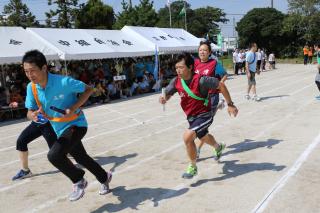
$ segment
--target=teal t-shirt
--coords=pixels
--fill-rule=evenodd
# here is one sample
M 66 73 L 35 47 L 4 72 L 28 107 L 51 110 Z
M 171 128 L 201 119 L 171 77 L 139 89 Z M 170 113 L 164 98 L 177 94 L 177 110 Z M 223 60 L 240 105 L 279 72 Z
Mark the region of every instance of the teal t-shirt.
M 317 61 L 320 66 L 320 51 L 318 51 L 317 54 Z
M 44 88 L 37 84 L 36 86 L 38 94 L 39 101 L 40 101 L 44 111 L 48 116 L 53 117 L 63 117 L 60 113 L 54 111 L 49 107 L 53 106 L 62 109 L 67 109 L 78 101 L 77 94 L 82 93 L 85 91 L 85 85 L 83 82 L 79 81 L 67 76 L 57 75 L 48 73 L 48 81 L 46 87 Z M 72 126 L 87 127 L 87 122 L 85 117 L 82 112 L 78 118 L 72 121 L 68 122 L 56 122 L 50 121 L 51 124 L 58 137 L 60 137 L 64 131 L 68 128 Z M 27 87 L 27 94 L 25 104 L 26 108 L 35 110 L 39 108 L 38 107 L 35 100 L 32 92 L 31 83 L 29 83 Z

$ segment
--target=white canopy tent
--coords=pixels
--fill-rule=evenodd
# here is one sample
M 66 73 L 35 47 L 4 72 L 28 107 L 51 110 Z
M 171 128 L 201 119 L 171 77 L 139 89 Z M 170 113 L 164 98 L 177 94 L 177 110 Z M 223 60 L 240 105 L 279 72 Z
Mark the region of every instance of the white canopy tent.
M 153 55 L 155 54 L 155 48 L 153 44 L 151 45 L 142 41 L 138 39 L 134 36 L 132 36 L 119 30 L 89 30 L 89 29 L 84 31 L 91 35 L 97 40 L 97 39 L 101 42 L 107 43 L 109 45 L 116 51 L 116 55 L 119 57 L 137 57 Z
M 27 30 L 35 36 L 45 42 L 51 47 L 56 50 L 59 54 L 60 59 L 65 60 L 86 60 L 93 59 L 112 58 L 121 57 L 110 45 L 94 37 L 82 29 L 67 29 L 45 28 L 28 28 Z
M 183 29 L 175 28 L 158 28 L 162 31 L 169 37 L 175 39 L 181 43 L 184 49 L 184 51 L 197 51 L 201 40 Z
M 145 27 L 125 26 L 120 30 L 127 34 L 138 38 L 148 45 L 148 46 L 153 45 L 158 48 L 160 54 L 167 54 L 180 52 L 185 51 L 196 51 L 198 47 L 200 40 L 195 37 L 182 29 L 171 29 L 165 28 L 149 27 Z
M 57 52 L 44 42 L 41 41 L 35 37 L 29 32 L 20 27 L 0 27 L 0 64 L 4 64 L 15 63 L 21 62 L 23 55 L 28 51 L 36 49 L 40 51 L 45 55 L 48 60 L 52 60 L 59 59 Z

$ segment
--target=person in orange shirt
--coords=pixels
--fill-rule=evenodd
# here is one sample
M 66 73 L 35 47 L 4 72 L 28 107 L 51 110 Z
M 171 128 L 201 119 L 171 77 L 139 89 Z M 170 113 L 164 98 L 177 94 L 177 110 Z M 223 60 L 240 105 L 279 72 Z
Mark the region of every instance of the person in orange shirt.
M 313 52 L 313 48 L 311 45 L 308 52 L 308 60 L 309 64 L 312 64 Z
M 304 65 L 307 65 L 308 59 L 308 52 L 309 50 L 307 45 L 305 45 L 303 49 L 304 59 Z

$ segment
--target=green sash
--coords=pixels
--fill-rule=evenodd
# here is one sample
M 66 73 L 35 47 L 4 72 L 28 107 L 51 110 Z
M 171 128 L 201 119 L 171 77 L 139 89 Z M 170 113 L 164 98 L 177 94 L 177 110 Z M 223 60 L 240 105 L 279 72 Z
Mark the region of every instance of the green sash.
M 183 87 L 183 88 L 188 94 L 188 95 L 194 99 L 204 101 L 204 105 L 207 106 L 208 106 L 208 101 L 209 103 L 208 97 L 206 98 L 202 98 L 195 95 L 190 89 L 182 78 L 181 79 L 181 83 Z

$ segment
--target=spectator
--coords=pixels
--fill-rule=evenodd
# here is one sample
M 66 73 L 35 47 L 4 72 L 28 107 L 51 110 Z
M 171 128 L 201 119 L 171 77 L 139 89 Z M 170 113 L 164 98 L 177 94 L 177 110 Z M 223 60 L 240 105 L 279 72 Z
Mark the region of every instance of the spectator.
M 145 67 L 145 66 L 141 58 L 138 58 L 137 63 L 135 65 L 135 74 L 137 75 L 135 75 L 138 79 L 138 77 L 142 77 L 144 73 Z
M 0 107 L 4 106 L 8 106 L 10 102 L 10 97 L 8 91 L 8 90 L 3 87 L 0 87 Z
M 13 108 L 15 108 L 24 103 L 24 99 L 23 98 L 20 94 L 19 88 L 18 90 L 16 87 L 12 87 L 10 95 L 10 102 L 9 106 Z
M 108 85 L 109 96 L 111 100 L 119 99 L 120 97 L 120 91 L 118 90 L 116 85 L 113 79 L 112 79 Z
M 276 64 L 275 60 L 275 56 L 273 52 L 271 52 L 271 54 L 269 56 L 268 60 L 270 65 L 270 69 L 275 69 L 275 62 Z
M 303 49 L 304 61 L 304 65 L 307 65 L 308 59 L 308 54 L 309 50 L 307 45 L 305 45 Z
M 308 52 L 308 63 L 311 64 L 312 64 L 312 60 L 313 56 L 314 53 L 313 48 L 314 47 L 310 46 Z

